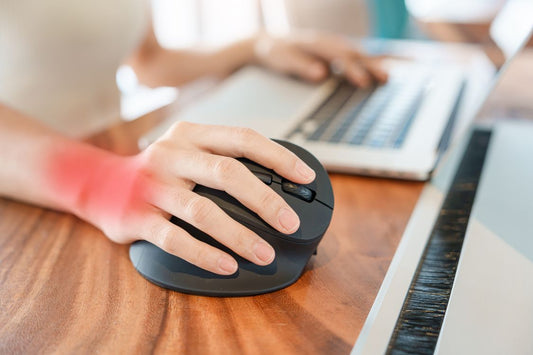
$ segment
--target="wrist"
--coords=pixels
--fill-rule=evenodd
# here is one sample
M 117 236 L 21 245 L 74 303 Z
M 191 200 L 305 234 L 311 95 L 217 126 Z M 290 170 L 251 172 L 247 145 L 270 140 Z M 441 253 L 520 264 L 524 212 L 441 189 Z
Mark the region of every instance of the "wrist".
M 264 58 L 267 57 L 272 47 L 273 41 L 272 37 L 264 32 L 260 32 L 250 38 L 250 52 L 251 50 L 250 64 L 263 65 Z
M 245 64 L 250 65 L 255 65 L 260 64 L 260 59 L 257 54 L 257 48 L 258 44 L 262 42 L 262 38 L 265 36 L 261 33 L 257 33 L 243 41 L 243 45 L 246 46 L 246 51 L 247 55 Z
M 228 46 L 221 49 L 214 53 L 213 59 L 211 67 L 220 67 L 219 71 L 223 76 L 227 75 L 244 66 L 252 64 L 257 64 L 257 58 L 255 52 L 255 47 L 257 40 L 257 36 L 252 36 L 235 42 Z
M 134 159 L 119 156 L 88 145 L 81 144 L 65 149 L 56 150 L 50 159 L 49 182 L 58 206 L 63 210 L 70 212 L 87 221 L 101 228 L 106 219 L 114 218 L 124 211 L 131 198 L 132 191 L 138 175 Z

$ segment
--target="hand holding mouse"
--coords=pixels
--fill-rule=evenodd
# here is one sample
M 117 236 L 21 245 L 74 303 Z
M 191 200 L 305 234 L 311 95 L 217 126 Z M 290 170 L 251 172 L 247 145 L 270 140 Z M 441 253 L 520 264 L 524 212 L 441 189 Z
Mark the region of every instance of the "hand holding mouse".
M 249 171 L 236 157 L 245 157 L 273 170 L 288 179 L 297 183 L 310 183 L 315 177 L 315 172 L 289 150 L 250 129 L 201 125 L 183 122 L 178 122 L 166 134 L 144 151 L 133 157 L 115 157 L 92 173 L 93 181 L 85 182 L 77 213 L 103 230 L 111 240 L 120 243 L 129 243 L 143 238 L 164 250 L 206 270 L 223 275 L 233 274 L 237 269 L 237 262 L 228 254 L 194 238 L 184 230 L 168 221 L 171 214 L 209 234 L 241 256 L 258 265 L 268 265 L 275 257 L 273 248 L 260 237 L 231 218 L 210 200 L 193 192 L 194 185 L 198 184 L 225 191 L 234 197 L 277 230 L 286 234 L 294 233 L 299 227 L 299 218 L 284 200 Z M 112 211 L 103 207 L 114 194 Z

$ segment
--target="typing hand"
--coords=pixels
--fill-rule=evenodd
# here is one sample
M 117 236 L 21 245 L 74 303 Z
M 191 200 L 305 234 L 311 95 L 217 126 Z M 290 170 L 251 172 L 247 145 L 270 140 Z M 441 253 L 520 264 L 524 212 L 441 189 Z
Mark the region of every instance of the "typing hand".
M 356 86 L 366 87 L 376 81 L 381 83 L 387 81 L 387 74 L 380 66 L 379 59 L 369 57 L 355 49 L 348 41 L 339 36 L 317 32 L 305 31 L 286 37 L 274 37 L 264 34 L 260 35 L 255 42 L 255 49 L 256 61 L 264 66 L 283 73 L 296 75 L 306 80 L 313 81 L 319 81 L 325 79 L 331 71 L 335 74 L 342 75 Z

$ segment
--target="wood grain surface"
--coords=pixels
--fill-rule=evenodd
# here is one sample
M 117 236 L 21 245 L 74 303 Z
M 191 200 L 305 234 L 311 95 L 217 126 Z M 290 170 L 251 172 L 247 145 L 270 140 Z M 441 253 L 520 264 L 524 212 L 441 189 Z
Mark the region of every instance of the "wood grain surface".
M 336 201 L 332 224 L 300 280 L 286 289 L 269 294 L 242 298 L 215 298 L 187 295 L 163 289 L 148 282 L 136 272 L 128 258 L 128 246 L 113 244 L 97 229 L 73 216 L 0 198 L 0 353 L 11 354 L 46 353 L 131 353 L 252 354 L 347 354 L 353 346 L 376 295 L 423 185 L 418 183 L 340 175 L 331 175 Z M 122 154 L 133 154 L 137 149 L 137 137 L 162 119 L 169 112 L 167 107 L 132 122 L 124 123 L 90 139 L 91 143 Z M 512 86 L 511 91 L 502 94 L 514 99 Z
M 287 353 L 348 353 L 352 347 L 373 301 L 422 186 L 416 183 L 334 175 L 332 179 L 336 201 L 332 224 L 300 280 L 284 290 L 261 296 L 237 298 L 213 298 L 187 295 L 163 289 L 148 282 L 135 271 L 128 257 L 128 246 L 113 244 L 97 229 L 71 215 L 47 210 L 4 199 L 0 200 L 0 347 L 2 353 L 72 352 L 95 353 L 144 353 L 159 350 L 179 353 L 258 354 Z

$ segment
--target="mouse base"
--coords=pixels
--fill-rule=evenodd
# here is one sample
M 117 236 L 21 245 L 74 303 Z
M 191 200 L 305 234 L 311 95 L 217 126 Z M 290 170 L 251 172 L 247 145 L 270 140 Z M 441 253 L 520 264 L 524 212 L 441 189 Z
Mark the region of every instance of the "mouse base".
M 212 273 L 202 269 L 166 252 L 154 245 L 146 241 L 137 241 L 131 245 L 129 253 L 131 261 L 138 272 L 149 281 L 159 286 L 184 293 L 204 296 L 227 297 L 250 296 L 273 292 L 284 288 L 296 282 L 303 272 L 308 260 L 301 260 L 302 254 L 297 255 L 277 256 L 271 264 L 266 266 L 258 266 L 240 257 L 233 255 L 238 261 L 239 269 L 235 274 L 226 276 Z M 304 254 L 312 255 L 314 249 Z

